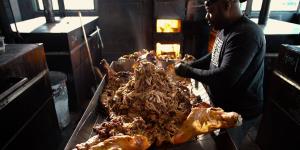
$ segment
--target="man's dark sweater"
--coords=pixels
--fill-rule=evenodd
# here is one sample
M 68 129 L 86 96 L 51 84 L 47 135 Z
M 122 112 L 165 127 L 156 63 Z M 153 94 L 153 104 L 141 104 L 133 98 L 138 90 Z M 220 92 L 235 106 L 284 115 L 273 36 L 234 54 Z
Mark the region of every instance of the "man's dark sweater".
M 187 72 L 187 76 L 195 79 L 203 83 L 208 86 L 207 90 L 214 105 L 222 108 L 226 111 L 234 111 L 240 113 L 244 119 L 255 117 L 262 111 L 263 99 L 263 87 L 264 65 L 265 46 L 266 44 L 264 35 L 260 27 L 244 16 L 233 24 L 219 32 L 215 41 L 212 54 L 206 56 L 190 64 L 193 68 Z

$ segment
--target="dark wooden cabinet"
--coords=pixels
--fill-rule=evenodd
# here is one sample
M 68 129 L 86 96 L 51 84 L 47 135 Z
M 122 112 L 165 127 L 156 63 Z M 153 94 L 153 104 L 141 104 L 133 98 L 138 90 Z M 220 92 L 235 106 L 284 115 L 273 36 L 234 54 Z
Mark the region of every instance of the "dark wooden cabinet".
M 53 100 L 52 93 L 48 76 L 48 69 L 45 57 L 44 49 L 42 44 L 10 44 L 6 46 L 6 53 L 1 55 L 0 56 L 0 74 L 1 78 L 0 111 L 1 125 L 0 148 L 5 150 L 16 149 L 42 149 L 51 150 L 56 149 L 59 143 L 61 136 Z M 11 87 L 15 87 L 12 91 Z
M 256 143 L 260 146 L 261 150 L 284 149 L 294 149 L 299 146 L 299 138 L 296 136 L 300 134 L 300 89 L 298 84 L 294 82 L 283 74 L 275 70 L 271 76 L 271 81 L 272 81 L 270 89 L 267 92 L 267 100 L 265 104 L 265 108 L 256 139 Z
M 280 47 L 278 59 L 276 67 L 279 71 L 285 74 L 290 78 L 296 82 L 296 83 L 300 84 L 300 45 L 281 44 L 281 49 Z
M 300 71 L 299 67 L 300 53 L 299 45 L 282 44 L 280 47 L 278 59 L 274 65 L 274 70 L 270 73 L 269 77 L 268 88 L 266 88 L 266 96 L 265 107 L 263 115 L 256 139 L 256 141 L 262 150 L 279 149 L 295 149 L 295 147 L 299 147 L 299 138 L 294 136 L 300 134 L 300 81 L 299 75 Z
M 67 85 L 70 111 L 83 111 L 86 107 L 93 94 L 93 88 L 96 88 L 95 84 L 96 84 L 95 80 L 88 57 L 87 49 L 79 17 L 69 17 L 61 18 L 60 22 L 48 24 L 45 23 L 45 17 L 39 17 L 17 23 L 18 29 L 24 39 L 24 43 L 43 43 L 45 47 L 46 59 L 50 71 L 59 71 L 65 73 L 67 76 Z M 86 16 L 81 18 L 87 34 L 88 39 L 94 66 L 96 66 L 100 63 L 101 53 L 100 40 L 96 30 L 98 17 L 92 16 Z M 30 30 L 27 26 L 33 23 L 35 23 Z

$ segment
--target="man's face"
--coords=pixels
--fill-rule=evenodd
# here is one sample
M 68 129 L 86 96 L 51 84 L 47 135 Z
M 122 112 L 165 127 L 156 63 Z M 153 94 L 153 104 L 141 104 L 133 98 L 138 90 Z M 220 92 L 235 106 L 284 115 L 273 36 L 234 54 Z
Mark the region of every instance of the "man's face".
M 213 29 L 218 30 L 222 29 L 224 25 L 225 17 L 224 11 L 225 11 L 222 7 L 222 0 L 209 0 L 205 1 L 206 16 L 205 17 L 208 23 Z

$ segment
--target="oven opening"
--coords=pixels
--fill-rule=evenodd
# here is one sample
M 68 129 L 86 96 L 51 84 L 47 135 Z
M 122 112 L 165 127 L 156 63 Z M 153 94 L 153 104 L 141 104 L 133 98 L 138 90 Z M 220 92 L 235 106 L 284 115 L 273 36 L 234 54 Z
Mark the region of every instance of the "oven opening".
M 156 32 L 159 33 L 177 33 L 181 32 L 181 20 L 177 19 L 157 19 L 156 22 Z
M 176 43 L 156 43 L 156 53 L 157 57 L 165 59 L 167 58 L 172 59 L 179 59 L 181 57 L 180 50 L 180 44 Z

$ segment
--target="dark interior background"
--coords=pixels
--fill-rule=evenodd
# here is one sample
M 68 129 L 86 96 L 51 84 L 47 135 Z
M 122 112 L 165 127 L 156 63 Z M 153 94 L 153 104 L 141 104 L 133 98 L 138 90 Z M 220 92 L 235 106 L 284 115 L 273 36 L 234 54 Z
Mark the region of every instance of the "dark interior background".
M 95 10 L 87 11 L 82 11 L 83 16 L 90 16 L 92 15 L 99 16 L 99 20 L 98 24 L 104 41 L 103 57 L 113 61 L 122 55 L 145 48 L 150 50 L 154 49 L 153 44 L 153 37 L 155 26 L 155 14 L 154 10 L 155 5 L 153 0 L 95 0 Z M 14 42 L 15 35 L 9 34 L 8 24 L 41 16 L 43 16 L 43 12 L 37 9 L 36 0 L 0 0 L 0 9 L 1 13 L 0 18 L 2 23 L 0 23 L 1 33 L 5 35 L 7 43 Z M 271 11 L 270 18 L 300 24 L 300 17 L 299 12 L 293 11 Z M 277 51 L 278 44 L 286 42 L 292 44 L 296 44 L 300 42 L 300 35 L 298 39 L 286 37 L 268 37 L 268 51 Z M 77 16 L 77 11 L 66 11 L 66 16 Z M 259 17 L 259 12 L 257 11 L 252 11 L 250 17 Z M 196 38 L 201 44 L 206 39 Z M 58 11 L 54 11 L 56 16 L 60 16 Z M 171 0 L 158 0 L 157 1 L 167 2 Z M 188 10 L 186 9 L 181 11 L 186 14 Z M 196 11 L 196 13 L 206 13 L 202 11 Z M 196 14 L 204 18 L 204 14 Z M 191 39 L 188 35 L 184 39 Z M 202 19 L 191 20 L 196 22 Z M 185 15 L 184 20 L 189 20 Z M 200 29 L 206 26 L 199 26 Z M 187 45 L 186 48 L 190 48 L 192 47 Z M 11 4 L 12 11 L 9 4 Z M 204 36 L 208 36 L 206 33 Z M 199 36 L 203 38 L 203 35 Z

